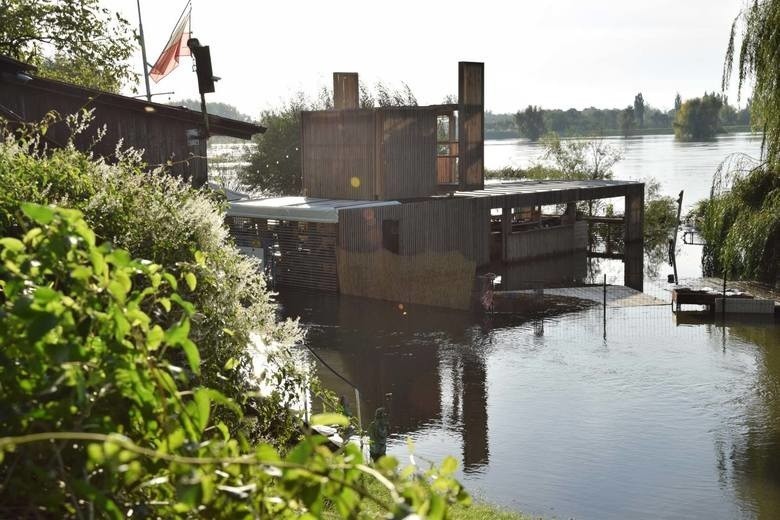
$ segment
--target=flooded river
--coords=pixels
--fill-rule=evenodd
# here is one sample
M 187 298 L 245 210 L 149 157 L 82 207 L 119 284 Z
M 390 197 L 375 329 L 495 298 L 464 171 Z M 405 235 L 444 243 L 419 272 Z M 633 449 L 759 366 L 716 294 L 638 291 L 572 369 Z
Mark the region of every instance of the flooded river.
M 387 449 L 405 460 L 412 440 L 416 461 L 439 461 L 449 453 L 461 460 L 460 476 L 475 496 L 521 511 L 549 518 L 608 519 L 693 518 L 780 518 L 780 328 L 770 322 L 712 322 L 676 319 L 668 305 L 608 309 L 605 330 L 601 307 L 538 320 L 485 318 L 451 311 L 342 297 L 287 291 L 279 297 L 285 315 L 301 317 L 309 346 L 361 390 L 364 419 L 378 406 L 389 403 L 392 435 Z M 726 154 L 737 151 L 758 155 L 760 140 L 742 133 L 703 144 L 676 144 L 669 135 L 614 140 L 626 157 L 616 168 L 616 178 L 656 178 L 669 195 L 685 188 L 689 203 L 707 195 L 713 170 Z M 486 147 L 487 166 L 526 165 L 541 153 L 537 146 L 515 141 L 490 142 Z M 352 389 L 320 366 L 321 379 L 354 406 Z M 645 283 L 649 293 L 668 298 L 664 266 Z M 683 251 L 682 277 L 699 277 L 696 248 Z

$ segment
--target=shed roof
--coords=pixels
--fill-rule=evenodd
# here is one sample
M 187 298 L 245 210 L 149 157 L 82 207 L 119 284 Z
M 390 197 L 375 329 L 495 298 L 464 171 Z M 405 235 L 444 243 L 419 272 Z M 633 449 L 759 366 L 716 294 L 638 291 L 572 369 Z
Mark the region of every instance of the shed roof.
M 499 207 L 503 204 L 515 204 L 542 205 L 626 196 L 644 188 L 644 183 L 635 181 L 609 180 L 530 180 L 508 182 L 496 181 L 486 183 L 484 189 L 452 192 L 451 196 L 461 198 L 483 199 L 492 207 Z
M 29 74 L 32 79 L 23 83 L 24 87 L 41 92 L 46 92 L 87 100 L 85 107 L 89 108 L 94 105 L 115 107 L 131 111 L 144 113 L 148 118 L 161 118 L 174 119 L 190 123 L 197 128 L 203 126 L 203 117 L 201 112 L 195 111 L 182 107 L 177 107 L 107 92 L 34 75 L 35 67 L 0 54 L 0 73 L 5 73 L 15 74 L 21 72 Z M 252 135 L 265 132 L 266 128 L 258 124 L 217 116 L 209 114 L 209 128 L 212 135 L 221 135 L 245 139 L 249 139 Z M 0 82 L 10 79 L 4 74 L 0 78 Z
M 326 223 L 337 223 L 339 210 L 396 205 L 401 203 L 397 201 L 347 200 L 314 198 L 298 196 L 269 198 L 232 201 L 226 215 L 234 217 L 242 217 Z

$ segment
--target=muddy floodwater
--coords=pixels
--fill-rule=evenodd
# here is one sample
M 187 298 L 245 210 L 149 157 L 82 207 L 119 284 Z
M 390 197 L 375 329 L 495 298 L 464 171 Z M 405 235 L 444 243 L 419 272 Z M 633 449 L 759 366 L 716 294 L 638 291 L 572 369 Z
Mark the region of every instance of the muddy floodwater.
M 780 328 L 772 321 L 725 321 L 674 316 L 669 305 L 606 309 L 597 306 L 541 319 L 482 317 L 460 312 L 319 294 L 283 291 L 279 298 L 284 316 L 300 316 L 308 346 L 361 390 L 362 415 L 367 419 L 379 405 L 389 405 L 391 428 L 388 452 L 406 460 L 411 439 L 417 463 L 453 455 L 460 461 L 460 477 L 475 496 L 527 513 L 549 518 L 606 519 L 704 518 L 711 519 L 780 519 Z M 614 141 L 625 153 L 615 178 L 657 178 L 667 194 L 687 190 L 686 206 L 707 194 L 714 167 L 729 153 L 740 151 L 757 155 L 761 140 L 749 135 L 733 135 L 700 145 L 675 143 L 669 135 Z M 537 146 L 516 141 L 486 144 L 486 163 L 491 167 L 528 165 L 539 153 Z M 646 265 L 645 292 L 669 302 L 668 265 Z M 690 283 L 700 276 L 699 247 L 681 246 L 678 259 L 681 278 Z M 317 363 L 320 378 L 355 410 L 353 389 Z M 588 272 L 595 280 L 607 273 L 609 283 L 622 283 L 622 264 L 603 262 Z

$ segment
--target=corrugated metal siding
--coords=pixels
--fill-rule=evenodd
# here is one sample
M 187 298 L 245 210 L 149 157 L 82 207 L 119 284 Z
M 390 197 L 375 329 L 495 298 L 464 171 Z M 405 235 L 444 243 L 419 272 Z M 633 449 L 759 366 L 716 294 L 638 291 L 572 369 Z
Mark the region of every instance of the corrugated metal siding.
M 377 193 L 375 155 L 375 112 L 371 110 L 333 110 L 333 111 L 302 112 L 302 169 L 304 194 L 311 197 L 362 200 L 375 200 Z
M 276 245 L 281 256 L 276 259 L 273 270 L 277 285 L 307 288 L 334 292 L 338 290 L 336 258 L 337 224 L 333 224 L 267 220 L 241 217 L 227 217 L 227 223 L 237 245 L 265 249 Z
M 586 249 L 587 245 L 587 224 L 583 222 L 577 222 L 573 225 L 563 226 L 512 233 L 508 236 L 507 247 L 507 261 L 515 261 L 563 254 Z
M 407 203 L 395 206 L 347 210 L 339 211 L 339 244 L 341 249 L 346 251 L 367 252 L 382 249 L 382 219 L 399 219 L 400 255 L 414 255 L 429 252 L 441 253 L 450 252 L 459 252 L 479 265 L 489 263 L 489 236 L 490 232 L 489 209 L 483 200 L 443 198 L 425 201 Z
M 83 108 L 94 108 L 93 121 L 87 129 L 74 139 L 77 149 L 90 150 L 95 154 L 111 160 L 115 153 L 117 144 L 121 141 L 123 148 L 131 147 L 144 150 L 143 158 L 151 167 L 171 163 L 169 170 L 176 175 L 186 178 L 206 178 L 206 140 L 201 139 L 190 147 L 187 138 L 187 129 L 196 127 L 184 121 L 154 116 L 154 112 L 148 113 L 129 110 L 116 106 L 103 104 L 99 98 L 89 100 L 73 95 L 61 94 L 48 90 L 34 88 L 34 80 L 29 85 L 20 85 L 9 83 L 0 83 L 0 104 L 26 121 L 34 122 L 42 120 L 49 111 L 56 110 L 61 116 L 77 113 Z M 62 146 L 66 144 L 71 133 L 63 122 L 50 127 L 47 137 L 51 144 Z M 101 141 L 94 143 L 96 133 L 105 126 L 106 133 Z
M 380 177 L 383 189 L 379 195 L 386 200 L 421 197 L 434 194 L 437 188 L 436 169 L 436 113 L 430 109 L 401 109 L 385 108 L 380 110 L 382 123 L 381 166 Z

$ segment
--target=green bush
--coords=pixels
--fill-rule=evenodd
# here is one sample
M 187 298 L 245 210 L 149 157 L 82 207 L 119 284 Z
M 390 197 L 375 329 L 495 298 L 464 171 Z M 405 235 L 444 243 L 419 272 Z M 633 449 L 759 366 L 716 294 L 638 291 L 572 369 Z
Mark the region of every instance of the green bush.
M 243 408 L 221 392 L 202 383 L 203 360 L 190 331 L 199 310 L 182 295 L 191 296 L 200 282 L 190 270 L 180 269 L 175 275 L 156 263 L 132 259 L 129 252 L 98 241 L 79 211 L 22 203 L 17 223 L 21 236 L 0 238 L 0 419 L 0 517 L 103 518 L 317 518 L 329 503 L 342 517 L 355 517 L 369 499 L 384 512 L 400 517 L 413 513 L 444 519 L 448 504 L 469 500 L 453 477 L 454 459 L 419 476 L 414 468 L 401 470 L 394 459 L 382 458 L 374 468 L 364 464 L 359 448 L 349 444 L 342 453 L 333 453 L 322 436 L 307 436 L 283 457 L 269 443 L 250 444 L 242 434 L 234 435 L 216 412 L 221 410 L 241 418 Z M 314 416 L 311 423 L 347 424 L 346 417 Z M 391 498 L 378 497 L 365 485 L 376 480 Z M 221 373 L 229 373 L 236 368 L 223 367 Z
M 190 272 L 199 280 L 187 296 L 198 310 L 191 318 L 191 336 L 201 349 L 203 365 L 198 381 L 229 396 L 254 413 L 239 424 L 234 417 L 223 417 L 233 431 L 239 427 L 252 430 L 254 438 L 272 440 L 280 445 L 290 441 L 297 432 L 298 420 L 288 412 L 288 405 L 298 397 L 303 380 L 284 346 L 299 336 L 294 322 L 277 323 L 273 303 L 255 262 L 241 255 L 232 244 L 224 224 L 224 209 L 209 192 L 195 190 L 162 171 L 146 173 L 135 152 L 118 152 L 115 165 L 68 147 L 41 152 L 41 134 L 46 130 L 45 125 L 15 134 L 5 131 L 0 146 L 0 181 L 4 187 L 0 194 L 0 231 L 3 236 L 21 237 L 19 206 L 24 202 L 59 205 L 79 209 L 98 237 L 130 252 L 133 256 L 150 259 L 175 273 Z M 275 349 L 270 361 L 277 365 L 271 372 L 276 380 L 268 383 L 277 391 L 261 397 L 257 391 L 257 379 L 252 373 L 253 347 Z M 68 118 L 76 132 L 83 126 L 83 118 Z M 181 317 L 174 311 L 163 324 L 168 326 Z
M 720 276 L 725 270 L 730 278 L 741 278 L 757 280 L 772 284 L 780 278 L 780 174 L 765 163 L 747 167 L 742 158 L 737 157 L 726 161 L 720 166 L 714 178 L 711 199 L 700 201 L 693 215 L 699 231 L 706 243 L 703 253 L 703 265 L 706 276 Z

